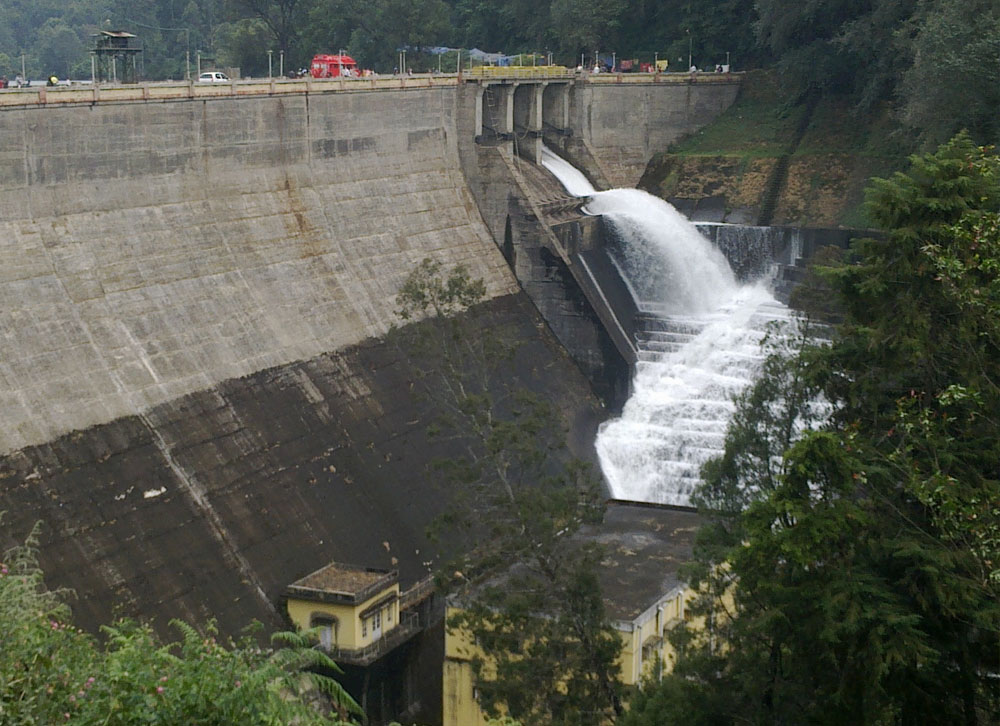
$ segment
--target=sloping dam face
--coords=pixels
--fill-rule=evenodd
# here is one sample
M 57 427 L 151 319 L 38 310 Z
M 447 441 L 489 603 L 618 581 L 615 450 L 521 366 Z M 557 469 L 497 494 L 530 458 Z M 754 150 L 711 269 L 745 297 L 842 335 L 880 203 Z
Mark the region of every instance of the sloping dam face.
M 459 163 L 459 135 L 471 139 L 472 93 L 456 86 L 363 93 L 328 93 L 0 110 L 0 246 L 0 411 L 0 550 L 21 541 L 36 521 L 43 524 L 42 562 L 49 584 L 75 588 L 77 623 L 90 629 L 118 614 L 153 618 L 161 629 L 169 618 L 218 619 L 222 632 L 235 633 L 254 617 L 275 628 L 284 625 L 279 598 L 285 585 L 331 561 L 398 568 L 405 588 L 434 566 L 423 529 L 440 507 L 440 492 L 424 473 L 433 458 L 458 453 L 446 443 L 427 438 L 436 402 L 414 396 L 414 367 L 387 332 L 395 321 L 395 295 L 404 277 L 426 256 L 448 265 L 463 263 L 487 284 L 487 332 L 524 343 L 510 367 L 511 380 L 544 393 L 580 431 L 591 431 L 601 413 L 589 387 L 520 290 L 481 216 L 484 179 L 469 180 L 472 162 Z

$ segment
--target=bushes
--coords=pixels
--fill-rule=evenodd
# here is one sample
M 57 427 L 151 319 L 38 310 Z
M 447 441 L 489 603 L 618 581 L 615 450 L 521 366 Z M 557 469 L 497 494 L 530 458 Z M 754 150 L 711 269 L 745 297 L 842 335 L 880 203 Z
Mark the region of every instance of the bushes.
M 213 622 L 200 630 L 182 621 L 171 621 L 181 636 L 179 642 L 161 643 L 149 625 L 125 620 L 103 628 L 103 638 L 98 639 L 72 626 L 66 591 L 47 590 L 37 563 L 38 527 L 20 545 L 0 555 L 0 722 L 7 726 L 28 726 L 67 723 L 118 726 L 137 724 L 303 724 L 338 724 L 350 714 L 360 714 L 360 709 L 336 681 L 322 673 L 338 672 L 336 665 L 318 650 L 310 648 L 309 637 L 290 633 L 276 633 L 271 639 L 288 647 L 264 650 L 249 636 L 239 641 L 219 641 Z

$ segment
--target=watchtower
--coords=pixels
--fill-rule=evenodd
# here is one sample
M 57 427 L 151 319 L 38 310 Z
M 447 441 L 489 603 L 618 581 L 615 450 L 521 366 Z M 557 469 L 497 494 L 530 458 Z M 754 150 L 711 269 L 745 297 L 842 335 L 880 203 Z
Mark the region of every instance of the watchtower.
M 142 52 L 141 43 L 135 35 L 121 30 L 101 31 L 93 36 L 95 40 L 95 46 L 92 50 L 92 71 L 95 82 L 107 82 L 136 83 L 139 79 L 136 59 Z

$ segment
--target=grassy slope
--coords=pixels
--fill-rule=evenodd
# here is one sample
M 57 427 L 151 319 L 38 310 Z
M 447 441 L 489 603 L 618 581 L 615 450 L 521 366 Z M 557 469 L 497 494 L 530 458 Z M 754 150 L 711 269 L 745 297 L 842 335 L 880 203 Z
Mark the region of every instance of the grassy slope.
M 788 151 L 789 142 L 805 113 L 805 107 L 787 95 L 776 73 L 759 71 L 748 74 L 738 101 L 709 126 L 682 140 L 654 159 L 640 186 L 666 198 L 696 199 L 710 196 L 725 197 L 727 209 L 745 208 L 754 219 L 776 159 Z M 774 223 L 820 226 L 864 226 L 863 190 L 870 176 L 883 176 L 904 165 L 908 142 L 893 137 L 895 127 L 886 109 L 861 117 L 845 99 L 825 98 L 818 103 L 800 145 L 792 152 L 787 183 L 779 198 Z

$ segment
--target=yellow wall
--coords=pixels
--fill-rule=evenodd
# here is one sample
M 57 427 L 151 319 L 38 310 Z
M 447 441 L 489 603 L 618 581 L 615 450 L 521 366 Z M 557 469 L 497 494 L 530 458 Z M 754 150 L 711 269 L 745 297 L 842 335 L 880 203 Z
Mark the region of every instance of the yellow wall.
M 354 650 L 362 648 L 374 642 L 373 632 L 370 626 L 371 615 L 368 615 L 369 625 L 362 636 L 362 625 L 359 614 L 378 600 L 394 592 L 398 598 L 382 607 L 382 636 L 398 625 L 399 619 L 398 602 L 399 588 L 398 583 L 385 589 L 358 605 L 349 605 L 325 603 L 289 598 L 287 602 L 287 609 L 291 620 L 300 629 L 304 630 L 310 628 L 312 615 L 319 613 L 336 617 L 339 623 L 335 645 L 341 648 Z M 387 620 L 391 610 L 391 623 Z
M 620 631 L 623 641 L 623 648 L 620 659 L 622 681 L 627 685 L 635 685 L 641 682 L 642 678 L 653 674 L 657 661 L 663 664 L 664 672 L 670 672 L 676 659 L 676 654 L 667 637 L 668 632 L 683 620 L 686 604 L 694 595 L 693 591 L 686 589 L 682 592 L 673 593 L 634 621 L 632 631 Z M 644 654 L 642 645 L 648 642 L 651 647 Z
M 448 659 L 444 661 L 443 682 L 443 726 L 485 726 L 486 719 L 474 697 L 474 679 L 472 667 L 470 662 Z
M 686 588 L 671 594 L 631 623 L 631 631 L 619 631 L 624 645 L 620 659 L 621 679 L 627 685 L 637 685 L 643 676 L 652 674 L 658 656 L 666 673 L 672 669 L 676 655 L 665 634 L 684 620 L 685 605 L 695 596 L 695 592 Z M 470 659 L 476 655 L 483 656 L 482 650 L 476 647 L 468 631 L 445 629 L 445 661 L 443 675 L 443 726 L 482 726 L 487 722 L 474 697 L 475 682 Z M 658 646 L 642 658 L 642 644 L 652 637 L 661 638 Z M 447 614 L 448 618 L 457 611 L 449 608 Z

